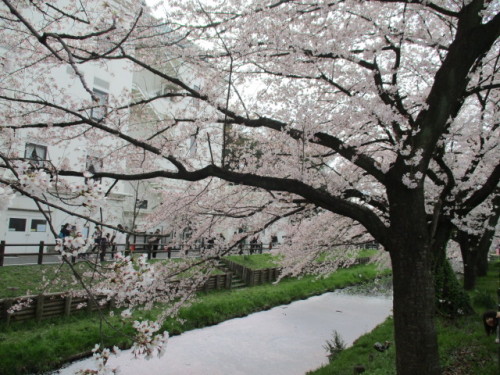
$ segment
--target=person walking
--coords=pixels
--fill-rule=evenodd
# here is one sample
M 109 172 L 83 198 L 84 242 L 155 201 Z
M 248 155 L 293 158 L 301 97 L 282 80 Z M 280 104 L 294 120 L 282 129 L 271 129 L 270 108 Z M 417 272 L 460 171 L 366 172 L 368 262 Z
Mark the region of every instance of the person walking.
M 156 230 L 153 235 L 153 236 L 148 239 L 148 243 L 150 247 L 152 253 L 152 257 L 155 258 L 157 257 L 157 253 L 160 241 L 160 236 L 161 234 L 160 229 L 156 229 Z

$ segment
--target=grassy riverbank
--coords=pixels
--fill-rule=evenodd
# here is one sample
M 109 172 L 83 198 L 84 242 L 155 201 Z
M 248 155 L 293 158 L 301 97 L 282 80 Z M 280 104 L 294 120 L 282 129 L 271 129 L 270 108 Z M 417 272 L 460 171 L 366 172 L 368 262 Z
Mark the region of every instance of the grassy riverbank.
M 94 344 L 100 342 L 106 346 L 118 345 L 123 348 L 129 347 L 132 341 L 130 335 L 132 331 L 129 326 L 120 326 L 117 318 L 107 317 L 112 326 L 100 322 L 96 313 L 90 316 L 82 312 L 74 316 L 43 321 L 38 324 L 34 322 L 13 323 L 9 327 L 0 324 L 0 374 L 23 374 L 41 372 L 57 368 L 69 360 L 88 355 Z M 179 316 L 185 323 L 172 319 L 167 321 L 163 328 L 173 334 L 178 334 L 193 329 L 216 324 L 225 320 L 246 315 L 321 293 L 371 280 L 381 275 L 374 265 L 363 265 L 339 271 L 322 280 L 311 277 L 285 280 L 275 285 L 270 284 L 230 291 L 219 291 L 200 295 L 196 302 L 190 306 L 182 309 Z M 155 311 L 141 313 L 142 318 L 154 318 Z
M 482 313 L 487 310 L 496 310 L 497 290 L 499 283 L 500 262 L 492 263 L 487 276 L 479 279 L 475 290 L 470 293 L 473 305 L 477 313 L 471 316 L 461 317 L 453 319 L 438 318 L 437 323 L 438 338 L 440 357 L 444 375 L 498 375 L 500 367 L 498 357 L 499 344 L 495 344 L 493 336 L 486 336 L 481 319 Z M 392 344 L 387 351 L 379 352 L 374 349 L 374 343 L 378 342 L 393 341 L 393 326 L 392 317 L 369 333 L 356 340 L 352 347 L 340 352 L 334 361 L 322 368 L 307 374 L 312 375 L 336 375 L 353 374 L 356 366 L 365 368 L 364 375 L 391 375 L 396 374 L 395 365 L 395 348 Z

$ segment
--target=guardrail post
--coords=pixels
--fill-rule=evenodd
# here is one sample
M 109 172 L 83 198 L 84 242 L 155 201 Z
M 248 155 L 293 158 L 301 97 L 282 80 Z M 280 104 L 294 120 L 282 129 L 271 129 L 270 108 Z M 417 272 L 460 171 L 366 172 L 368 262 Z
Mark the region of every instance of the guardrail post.
M 68 317 L 69 316 L 70 316 L 71 311 L 72 295 L 67 295 L 64 299 L 64 316 Z
M 4 264 L 5 246 L 5 241 L 3 240 L 1 241 L 0 242 L 0 266 L 3 266 Z
M 38 258 L 38 265 L 42 265 L 43 263 L 43 257 L 44 245 L 44 241 L 40 241 L 39 247 Z
M 36 308 L 35 313 L 36 321 L 41 321 L 43 315 L 44 303 L 44 296 L 45 295 L 41 294 L 37 296 Z

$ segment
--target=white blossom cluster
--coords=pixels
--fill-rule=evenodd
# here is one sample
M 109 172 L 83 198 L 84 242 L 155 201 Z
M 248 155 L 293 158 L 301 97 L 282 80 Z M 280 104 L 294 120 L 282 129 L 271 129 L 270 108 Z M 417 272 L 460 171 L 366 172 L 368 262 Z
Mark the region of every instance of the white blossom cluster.
M 161 327 L 159 323 L 150 321 L 134 321 L 133 327 L 137 332 L 133 345 L 131 349 L 135 358 L 140 358 L 151 359 L 156 354 L 161 358 L 164 354 L 169 336 L 167 330 L 160 334 L 155 334 Z
M 129 256 L 125 256 L 120 252 L 115 255 L 115 261 L 108 268 L 107 279 L 109 282 L 101 286 L 100 290 L 110 295 L 118 306 L 131 304 L 134 305 L 145 298 L 145 294 L 155 281 L 154 268 L 147 261 L 147 255 L 144 254 L 134 260 Z
M 38 196 L 43 194 L 47 192 L 53 185 L 51 177 L 48 173 L 43 170 L 37 170 L 21 169 L 20 171 L 24 172 L 19 175 L 19 182 L 22 186 L 25 191 L 33 195 Z
M 402 178 L 402 183 L 407 187 L 410 189 L 416 189 L 418 186 L 418 180 L 417 182 L 416 175 L 414 179 L 409 173 L 406 173 Z
M 18 302 L 12 305 L 7 311 L 8 314 L 12 314 L 16 312 L 16 311 L 20 311 L 27 307 L 31 306 L 32 302 L 33 304 L 33 299 L 29 298 L 25 298 L 27 299 L 18 300 Z
M 88 172 L 84 173 L 84 174 L 87 179 L 84 184 L 71 184 L 70 187 L 73 193 L 82 198 L 82 205 L 91 208 L 101 206 L 104 204 L 104 197 L 105 191 L 102 184 L 90 178 L 91 176 Z
M 80 254 L 86 253 L 91 245 L 91 242 L 86 240 L 80 232 L 77 232 L 76 234 L 68 236 L 62 239 L 60 238 L 56 239 L 56 243 L 55 250 L 59 252 L 61 257 L 73 256 L 74 258 Z
M 101 349 L 100 345 L 96 344 L 92 350 L 93 354 L 93 361 L 96 369 L 84 369 L 76 371 L 76 375 L 115 375 L 119 373 L 119 370 L 116 368 L 111 368 L 108 364 L 109 359 L 112 355 L 116 356 L 120 353 L 120 349 L 116 346 L 111 350 L 107 348 Z

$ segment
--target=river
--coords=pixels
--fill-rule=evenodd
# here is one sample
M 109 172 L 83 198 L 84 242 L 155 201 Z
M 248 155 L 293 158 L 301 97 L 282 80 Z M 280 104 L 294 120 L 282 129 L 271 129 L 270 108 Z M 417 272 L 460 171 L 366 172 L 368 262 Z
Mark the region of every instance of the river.
M 333 331 L 337 331 L 348 346 L 358 337 L 371 330 L 386 319 L 391 314 L 392 300 L 389 296 L 372 296 L 347 294 L 340 292 L 331 292 L 253 314 L 246 317 L 229 320 L 214 326 L 189 331 L 169 339 L 166 352 L 163 357 L 149 360 L 138 360 L 132 359 L 129 351 L 124 351 L 116 358 L 110 360 L 111 367 L 119 367 L 120 375 L 257 375 L 302 375 L 327 363 L 327 353 L 323 346 L 327 340 L 331 340 Z M 69 375 L 82 368 L 92 368 L 93 363 L 89 358 L 72 364 L 52 374 Z

